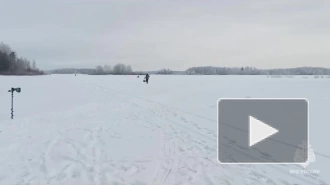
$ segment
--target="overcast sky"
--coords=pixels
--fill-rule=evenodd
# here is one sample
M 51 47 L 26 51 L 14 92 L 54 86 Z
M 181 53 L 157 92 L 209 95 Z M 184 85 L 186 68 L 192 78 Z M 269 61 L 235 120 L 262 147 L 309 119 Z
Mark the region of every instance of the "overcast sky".
M 311 66 L 330 67 L 330 1 L 310 0 L 218 0 L 211 1 L 197 0 L 75 0 L 0 0 L 0 41 L 10 45 L 19 55 L 36 60 L 40 69 L 48 69 L 72 67 L 94 67 L 98 65 L 113 65 L 117 63 L 130 64 L 134 70 L 156 70 L 162 68 L 170 68 L 174 70 L 183 70 L 195 66 L 254 66 L 258 68 L 279 68 L 305 66 Z

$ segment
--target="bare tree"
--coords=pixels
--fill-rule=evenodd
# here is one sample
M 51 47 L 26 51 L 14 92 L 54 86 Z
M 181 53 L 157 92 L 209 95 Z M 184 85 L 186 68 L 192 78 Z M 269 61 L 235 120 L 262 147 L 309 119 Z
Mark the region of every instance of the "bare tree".
M 14 60 L 16 60 L 16 53 L 15 52 L 11 52 L 9 55 L 11 59 L 12 58 Z
M 106 64 L 103 68 L 103 69 L 105 73 L 110 73 L 112 70 L 111 66 L 107 65 Z
M 33 59 L 32 68 L 32 70 L 37 70 L 36 63 Z
M 10 46 L 1 42 L 0 45 L 0 51 L 8 55 L 12 52 L 11 48 L 9 47 Z
M 158 71 L 157 74 L 173 74 L 173 71 L 169 69 L 162 69 Z
M 131 66 L 129 65 L 127 66 L 126 67 L 126 72 L 130 74 L 131 73 L 133 72 Z
M 96 68 L 96 72 L 95 70 L 96 74 L 103 74 L 104 72 L 104 70 L 102 66 L 97 66 Z
M 123 64 L 116 64 L 113 69 L 113 73 L 116 74 L 124 74 L 126 71 L 126 66 Z

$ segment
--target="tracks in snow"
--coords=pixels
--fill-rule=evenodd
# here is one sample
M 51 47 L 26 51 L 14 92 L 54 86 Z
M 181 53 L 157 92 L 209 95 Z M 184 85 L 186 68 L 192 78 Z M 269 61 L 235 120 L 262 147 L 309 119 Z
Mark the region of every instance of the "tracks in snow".
M 167 184 L 167 183 L 172 184 L 176 180 L 174 179 L 170 179 L 173 181 L 167 181 L 171 175 L 175 178 L 175 176 L 174 176 L 176 172 L 178 167 L 179 159 L 176 155 L 177 146 L 174 140 L 169 138 L 164 138 L 164 134 L 162 130 L 160 130 L 160 150 L 160 154 L 155 171 L 156 172 L 153 178 L 152 184 L 154 185 Z
M 17 161 L 23 165 L 18 165 L 4 161 L 4 168 L 10 169 L 13 165 L 16 171 L 12 171 L 12 176 L 0 177 L 0 184 L 11 184 L 15 182 L 21 184 L 35 184 L 39 183 L 48 184 L 62 184 L 66 183 L 77 184 L 95 184 L 99 185 L 108 184 L 137 184 L 141 185 L 150 184 L 154 185 L 179 184 L 219 184 L 219 182 L 230 183 L 234 182 L 230 177 L 240 175 L 242 171 L 236 170 L 225 165 L 219 165 L 216 160 L 216 136 L 215 131 L 202 127 L 200 123 L 206 119 L 191 113 L 182 116 L 181 111 L 157 102 L 145 100 L 141 98 L 119 93 L 98 85 L 99 88 L 90 88 L 91 91 L 100 91 L 108 94 L 99 102 L 77 107 L 69 111 L 60 110 L 55 114 L 48 117 L 42 114 L 40 118 L 30 118 L 31 123 L 18 127 L 17 142 L 17 149 L 31 143 L 30 152 L 37 151 L 38 156 L 30 154 L 16 156 Z M 32 135 L 30 131 L 39 129 L 44 129 L 39 133 Z M 147 146 L 146 148 L 138 148 L 144 146 L 133 147 L 140 143 Z M 253 172 L 253 177 L 260 176 L 261 172 Z M 149 148 L 157 149 L 153 151 L 140 152 Z M 38 172 L 33 171 L 34 167 L 38 168 Z M 265 174 L 264 179 L 271 181 Z M 48 123 L 46 126 L 38 123 Z M 249 171 L 253 168 L 251 168 L 242 170 Z M 211 124 L 217 124 L 210 120 Z M 109 91 L 114 92 L 109 95 Z M 316 184 L 312 182 L 308 184 Z
M 137 107 L 148 110 L 161 119 L 166 120 L 166 126 L 170 127 L 177 132 L 176 128 L 182 131 L 186 134 L 180 136 L 182 140 L 183 136 L 187 140 L 191 139 L 191 135 L 195 136 L 197 135 L 202 137 L 204 139 L 198 139 L 193 147 L 197 147 L 203 159 L 210 159 L 204 156 L 209 156 L 213 157 L 213 160 L 209 160 L 207 161 L 213 163 L 213 166 L 219 166 L 216 161 L 216 133 L 213 131 L 204 128 L 200 128 L 198 124 L 191 120 L 187 120 L 187 118 L 180 116 L 180 122 L 177 118 L 179 114 L 176 112 L 179 111 L 192 116 L 205 120 L 216 123 L 214 120 L 198 115 L 178 109 L 172 107 L 161 103 L 150 100 L 145 99 L 134 95 L 130 95 L 126 93 L 120 94 L 115 90 L 95 84 L 92 84 L 104 90 L 112 92 L 114 94 L 119 98 Z M 168 177 L 171 173 L 171 171 L 178 169 L 178 166 L 173 167 L 175 157 L 174 153 L 170 153 L 169 157 L 164 159 L 172 159 L 170 160 L 165 160 L 162 158 L 158 164 L 157 172 L 154 178 L 153 182 L 156 184 L 166 184 Z M 300 182 L 315 184 L 322 183 L 321 181 L 317 182 L 312 182 L 316 179 L 312 179 L 301 177 L 293 177 Z M 287 176 L 290 176 L 284 168 L 273 166 L 269 166 L 271 169 L 286 175 Z M 144 107 L 140 105 L 139 101 L 145 102 L 149 102 L 151 106 Z M 177 147 L 174 145 L 170 145 L 173 149 Z M 207 142 L 203 141 L 205 139 L 212 142 Z M 162 153 L 166 156 L 166 151 Z M 287 165 L 293 167 L 296 165 Z M 242 155 L 245 153 L 241 151 Z M 270 181 L 272 180 L 269 178 L 267 179 Z M 170 144 L 166 144 L 164 146 L 168 145 Z M 172 119 L 174 116 L 174 120 Z

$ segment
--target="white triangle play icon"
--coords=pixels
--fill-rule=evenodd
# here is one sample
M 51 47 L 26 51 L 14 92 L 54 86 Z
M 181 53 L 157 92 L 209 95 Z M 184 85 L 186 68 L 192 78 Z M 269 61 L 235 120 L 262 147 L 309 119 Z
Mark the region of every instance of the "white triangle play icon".
M 263 140 L 277 133 L 278 131 L 278 130 L 251 116 L 249 116 L 249 145 L 250 147 Z

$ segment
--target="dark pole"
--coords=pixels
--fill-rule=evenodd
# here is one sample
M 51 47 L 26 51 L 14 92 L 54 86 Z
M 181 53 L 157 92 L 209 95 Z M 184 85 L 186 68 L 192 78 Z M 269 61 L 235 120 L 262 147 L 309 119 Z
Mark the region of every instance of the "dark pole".
M 12 109 L 11 107 L 11 118 L 12 120 L 14 115 L 13 114 L 14 111 L 13 106 L 13 92 L 14 92 L 12 88 L 11 92 L 12 96 L 11 105 Z
M 14 96 L 14 91 L 17 91 L 15 92 L 20 93 L 21 92 L 21 88 L 10 88 L 12 89 L 7 92 L 11 92 L 11 119 L 13 119 L 14 115 L 14 108 L 13 110 L 14 106 L 13 108 L 14 104 L 13 100 Z

